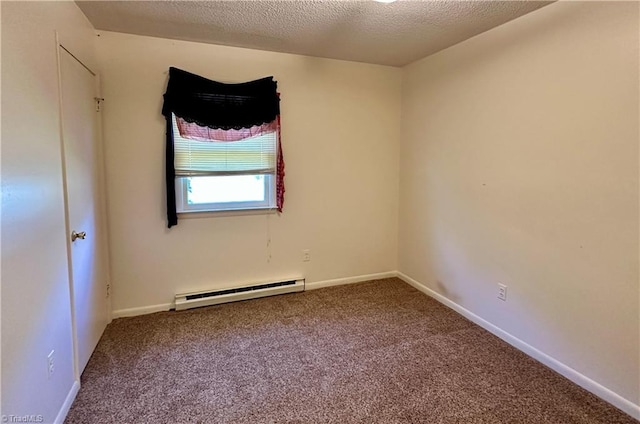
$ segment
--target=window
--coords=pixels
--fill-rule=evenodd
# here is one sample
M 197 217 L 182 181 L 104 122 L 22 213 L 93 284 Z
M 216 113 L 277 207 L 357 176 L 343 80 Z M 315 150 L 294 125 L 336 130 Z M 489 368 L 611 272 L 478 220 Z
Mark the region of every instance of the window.
M 205 141 L 183 138 L 180 134 L 176 117 L 172 114 L 174 146 L 174 163 L 176 175 L 176 209 L 178 213 L 213 211 L 275 209 L 276 153 L 278 136 L 276 127 L 264 134 L 260 134 L 238 141 L 209 140 Z
M 166 122 L 166 163 L 165 170 L 167 223 L 169 228 L 178 224 L 178 213 L 210 211 L 269 210 L 282 212 L 284 201 L 284 162 L 280 138 L 280 96 L 277 90 L 277 83 L 272 76 L 241 83 L 223 83 L 205 78 L 171 66 L 162 109 Z

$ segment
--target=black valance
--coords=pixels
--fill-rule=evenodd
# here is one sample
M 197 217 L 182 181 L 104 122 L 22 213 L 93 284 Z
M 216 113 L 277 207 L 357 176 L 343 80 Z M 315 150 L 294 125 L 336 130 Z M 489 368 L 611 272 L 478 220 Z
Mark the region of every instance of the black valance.
M 279 114 L 279 97 L 277 93 L 277 83 L 270 77 L 244 83 L 228 84 L 210 80 L 171 66 L 169 73 L 169 81 L 165 95 L 162 114 L 169 119 L 172 113 L 188 122 L 207 127 L 226 130 L 246 128 L 274 121 Z

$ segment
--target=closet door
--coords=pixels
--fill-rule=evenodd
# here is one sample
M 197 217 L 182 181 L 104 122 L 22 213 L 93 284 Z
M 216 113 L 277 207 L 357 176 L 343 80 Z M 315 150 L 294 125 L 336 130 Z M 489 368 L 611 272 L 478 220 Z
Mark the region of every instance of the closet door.
M 62 109 L 62 132 L 64 156 L 64 169 L 69 258 L 69 268 L 71 284 L 72 309 L 77 378 L 82 373 L 108 322 L 106 232 L 101 183 L 99 116 L 97 105 L 97 76 L 61 46 L 59 50 Z

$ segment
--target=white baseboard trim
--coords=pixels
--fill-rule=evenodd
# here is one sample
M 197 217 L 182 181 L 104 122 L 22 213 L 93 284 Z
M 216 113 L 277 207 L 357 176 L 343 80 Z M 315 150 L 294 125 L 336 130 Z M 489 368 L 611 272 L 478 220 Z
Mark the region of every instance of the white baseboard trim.
M 167 304 L 162 304 L 139 307 L 134 308 L 122 309 L 112 311 L 112 318 L 114 319 L 124 317 L 129 317 L 148 314 L 157 312 L 168 311 L 174 307 L 174 303 L 165 303 Z
M 390 271 L 381 273 L 363 275 L 338 279 L 321 281 L 310 283 L 305 283 L 305 290 L 310 290 L 333 286 L 386 278 L 397 277 L 397 271 Z M 142 315 L 169 310 L 175 307 L 175 303 L 166 303 L 141 307 L 113 310 L 111 314 L 112 319 Z
M 401 272 L 396 272 L 398 277 L 418 290 L 431 297 L 454 310 L 476 324 L 490 332 L 529 356 L 550 368 L 592 393 L 640 421 L 640 405 L 637 405 L 598 383 L 552 357 L 521 340 L 491 323 L 478 316 L 461 306 L 405 274 Z
M 387 272 L 379 273 L 356 276 L 330 280 L 319 281 L 310 283 L 306 282 L 305 285 L 305 290 L 312 290 L 326 287 L 349 284 L 366 281 L 386 278 L 397 277 L 397 271 L 389 271 Z M 166 304 L 161 304 L 132 308 L 113 310 L 111 314 L 113 319 L 125 317 L 129 317 L 142 315 L 169 310 L 175 307 L 175 303 L 164 303 Z
M 367 281 L 388 278 L 396 277 L 398 275 L 396 271 L 389 271 L 386 272 L 371 274 L 336 279 L 319 281 L 309 283 L 308 281 L 305 285 L 305 290 L 313 290 L 322 288 L 327 287 L 350 284 Z
M 80 388 L 80 383 L 75 380 L 60 410 L 55 419 L 54 424 L 63 424 L 73 403 Z

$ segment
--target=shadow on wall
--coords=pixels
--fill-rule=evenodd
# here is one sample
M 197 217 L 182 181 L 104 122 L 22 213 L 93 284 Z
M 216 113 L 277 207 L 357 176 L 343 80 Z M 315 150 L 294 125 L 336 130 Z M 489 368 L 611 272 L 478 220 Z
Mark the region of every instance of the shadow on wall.
M 460 296 L 457 295 L 449 290 L 445 284 L 440 280 L 436 280 L 433 284 L 432 290 L 445 297 L 449 300 L 459 305 Z

